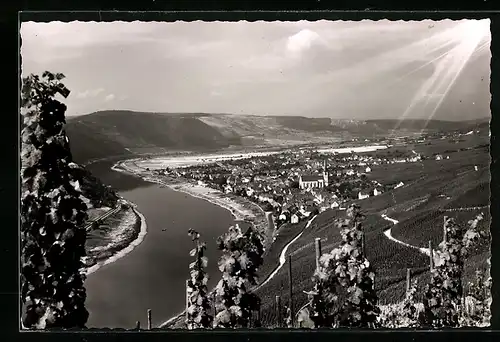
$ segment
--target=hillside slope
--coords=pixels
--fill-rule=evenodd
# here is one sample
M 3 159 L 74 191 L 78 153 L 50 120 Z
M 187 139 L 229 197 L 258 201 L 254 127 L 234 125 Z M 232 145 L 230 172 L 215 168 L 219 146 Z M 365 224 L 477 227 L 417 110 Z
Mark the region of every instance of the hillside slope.
M 455 122 L 431 120 L 405 120 L 401 122 L 397 120 L 334 120 L 327 118 L 315 118 L 291 116 L 265 116 L 193 113 L 151 113 L 113 110 L 96 112 L 88 115 L 69 118 L 66 128 L 69 137 L 74 159 L 80 163 L 103 158 L 149 153 L 164 153 L 168 151 L 199 151 L 218 150 L 232 146 L 247 147 L 287 146 L 300 144 L 321 143 L 334 143 L 354 137 L 385 137 L 390 133 L 398 132 L 445 131 L 460 130 L 465 132 L 475 129 L 486 130 L 489 126 L 489 119 Z
M 137 153 L 162 152 L 162 149 L 177 150 L 197 150 L 218 149 L 227 147 L 234 143 L 238 144 L 238 137 L 228 138 L 224 136 L 216 129 L 204 123 L 195 117 L 187 115 L 170 115 L 154 113 L 144 113 L 125 111 L 103 111 L 69 119 L 66 128 L 70 140 L 72 152 L 75 160 L 80 163 L 95 159 Z
M 491 160 L 487 148 L 478 146 L 469 150 L 450 153 L 450 159 L 441 163 L 431 160 L 418 163 L 379 165 L 373 167 L 373 172 L 370 176 L 384 183 L 397 182 L 404 180 L 405 186 L 386 192 L 381 195 L 358 201 L 365 218 L 363 225 L 366 234 L 365 239 L 368 257 L 376 272 L 375 288 L 383 302 L 395 303 L 404 298 L 406 269 L 411 267 L 413 276 L 418 279 L 418 296 L 422 296 L 422 287 L 429 281 L 428 258 L 417 250 L 400 245 L 388 239 L 383 233 L 385 229 L 392 227 L 392 223 L 383 219 L 380 214 L 385 214 L 400 221 L 392 228 L 392 235 L 401 241 L 422 247 L 428 247 L 428 241 L 432 240 L 435 247 L 442 239 L 442 228 L 443 216 L 453 217 L 461 224 L 465 224 L 481 212 L 486 216 L 481 225 L 483 229 L 488 229 L 492 218 L 489 212 L 489 185 L 490 179 L 489 164 Z M 340 230 L 334 225 L 335 219 L 345 216 L 345 212 L 337 210 L 327 210 L 319 215 L 313 223 L 287 251 L 287 256 L 292 255 L 293 292 L 296 309 L 306 304 L 308 299 L 302 291 L 309 291 L 312 287 L 311 277 L 315 267 L 314 238 L 321 238 L 323 252 L 328 252 L 339 245 L 341 239 Z M 281 302 L 288 303 L 288 267 L 283 267 L 271 281 L 257 291 L 262 300 L 262 318 L 266 324 L 274 324 L 276 320 L 276 311 L 274 305 L 274 295 L 281 294 Z M 476 269 L 486 270 L 487 266 L 486 260 L 491 253 L 489 242 L 485 242 L 474 249 L 466 261 L 464 278 L 466 282 L 472 279 Z M 482 206 L 477 210 L 461 210 L 470 206 Z M 284 237 L 298 233 L 295 227 L 295 232 L 285 232 Z M 478 172 L 474 170 L 475 165 L 479 166 Z

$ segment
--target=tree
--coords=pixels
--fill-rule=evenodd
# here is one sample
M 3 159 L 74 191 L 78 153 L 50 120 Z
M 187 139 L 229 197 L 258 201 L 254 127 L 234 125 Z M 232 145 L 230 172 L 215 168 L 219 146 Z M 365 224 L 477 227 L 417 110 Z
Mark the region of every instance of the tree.
M 219 263 L 219 268 L 223 274 L 222 278 L 217 285 L 217 295 L 221 303 L 218 307 L 218 313 L 215 318 L 215 327 L 234 328 L 248 327 L 252 311 L 258 310 L 260 304 L 260 300 L 255 294 L 248 291 L 247 284 L 253 285 L 257 285 L 257 269 L 261 266 L 263 261 L 262 257 L 263 251 L 262 237 L 252 226 L 243 234 L 238 224 L 229 228 L 229 231 L 218 239 L 219 248 L 223 253 Z
M 213 318 L 209 313 L 210 308 L 207 285 L 208 279 L 205 269 L 207 266 L 208 259 L 204 255 L 207 244 L 200 242 L 200 234 L 192 229 L 190 229 L 189 234 L 195 244 L 195 248 L 190 251 L 190 255 L 195 257 L 195 261 L 189 265 L 191 278 L 189 279 L 187 284 L 188 300 L 187 317 L 186 322 L 188 329 L 205 328 L 210 328 Z
M 262 208 L 265 212 L 269 212 L 273 211 L 274 207 L 273 209 L 273 206 L 267 201 L 262 204 Z
M 79 185 L 81 181 L 74 171 L 77 165 L 73 163 L 68 139 L 64 130 L 66 106 L 55 98 L 57 93 L 67 98 L 69 91 L 61 82 L 65 75 L 44 72 L 41 78 L 37 75 L 31 75 L 23 79 L 21 102 L 24 120 L 22 133 L 21 168 L 21 299 L 23 306 L 23 327 L 32 329 L 85 327 L 88 317 L 88 313 L 85 307 L 86 292 L 84 287 L 85 273 L 82 259 L 85 255 L 86 230 L 82 227 L 87 217 L 87 207 L 80 197 Z

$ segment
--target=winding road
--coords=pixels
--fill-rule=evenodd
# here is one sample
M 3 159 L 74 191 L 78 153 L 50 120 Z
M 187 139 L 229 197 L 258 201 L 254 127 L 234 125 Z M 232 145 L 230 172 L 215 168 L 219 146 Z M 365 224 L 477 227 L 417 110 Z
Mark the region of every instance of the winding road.
M 280 260 L 279 258 L 280 263 L 270 275 L 260 284 L 255 288 L 251 291 L 255 291 L 257 290 L 269 282 L 279 271 L 285 264 L 286 262 L 286 253 L 290 245 L 291 245 L 297 240 L 301 237 L 305 230 L 308 229 L 317 216 L 316 214 L 315 216 L 308 221 L 304 229 L 282 249 L 282 251 L 280 255 Z
M 384 231 L 384 235 L 389 239 L 392 241 L 407 247 L 418 250 L 427 256 L 430 256 L 430 252 L 429 248 L 425 248 L 414 246 L 399 240 L 393 237 L 391 233 L 392 233 L 392 228 L 389 228 Z M 385 220 L 389 221 L 395 225 L 399 223 L 399 221 L 389 217 L 387 215 L 383 214 L 380 216 Z

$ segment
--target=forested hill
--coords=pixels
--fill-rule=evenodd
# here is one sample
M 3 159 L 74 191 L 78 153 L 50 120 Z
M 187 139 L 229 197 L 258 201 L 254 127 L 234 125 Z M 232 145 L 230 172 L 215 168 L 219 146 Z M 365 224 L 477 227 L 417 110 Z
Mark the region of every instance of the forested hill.
M 234 146 L 273 146 L 312 142 L 320 140 L 325 142 L 329 139 L 348 139 L 353 136 L 362 137 L 382 136 L 399 130 L 408 131 L 418 131 L 427 130 L 438 131 L 488 129 L 489 119 L 468 121 L 412 120 L 336 120 L 328 118 L 315 118 L 292 116 L 264 116 L 192 113 L 155 113 L 115 110 L 97 112 L 86 115 L 68 118 L 66 128 L 75 162 L 82 163 L 103 158 L 148 153 L 159 153 L 167 151 L 211 151 Z

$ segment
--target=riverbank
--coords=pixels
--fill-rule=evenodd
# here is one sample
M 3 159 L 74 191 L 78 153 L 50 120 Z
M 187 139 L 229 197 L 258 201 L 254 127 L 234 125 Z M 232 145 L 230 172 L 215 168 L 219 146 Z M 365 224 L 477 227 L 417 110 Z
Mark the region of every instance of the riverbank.
M 99 232 L 90 232 L 90 237 L 99 241 L 93 243 L 93 245 L 87 252 L 85 262 L 87 269 L 85 274 L 90 275 L 102 267 L 123 257 L 129 253 L 142 242 L 147 232 L 147 226 L 145 218 L 137 209 L 134 203 L 126 202 L 130 208 L 122 210 L 116 217 L 108 219 L 114 221 L 109 224 L 110 228 Z M 101 236 L 96 236 L 98 234 Z
M 136 163 L 139 159 L 133 159 L 126 161 L 118 162 L 112 168 L 114 171 L 132 174 L 141 178 L 146 181 L 168 187 L 173 190 L 184 193 L 197 198 L 202 199 L 225 209 L 229 211 L 236 221 L 244 221 L 250 223 L 260 232 L 266 237 L 268 226 L 268 222 L 264 210 L 256 204 L 244 198 L 230 194 L 225 194 L 220 191 L 185 180 L 180 180 L 172 177 L 155 175 L 150 172 L 139 167 Z

